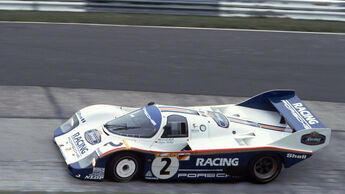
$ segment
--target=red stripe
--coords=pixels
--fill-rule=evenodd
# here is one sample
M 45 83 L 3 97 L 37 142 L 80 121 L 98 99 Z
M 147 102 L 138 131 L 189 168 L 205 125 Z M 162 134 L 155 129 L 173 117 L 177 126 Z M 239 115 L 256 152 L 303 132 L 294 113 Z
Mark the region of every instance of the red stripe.
M 312 152 L 295 150 L 290 149 L 280 148 L 268 146 L 263 146 L 265 147 L 259 147 L 241 148 L 236 148 L 212 149 L 199 150 L 189 151 L 156 151 L 146 150 L 138 148 L 135 148 L 131 147 L 131 150 L 136 150 L 145 152 L 156 153 L 197 153 L 206 152 L 204 153 L 213 152 L 222 152 L 233 151 L 231 152 L 238 151 L 244 151 L 268 149 L 273 150 L 283 151 L 288 152 L 292 152 L 308 154 L 312 154 Z M 126 149 L 125 147 L 120 147 L 122 148 L 117 148 L 106 152 L 99 156 L 101 157 L 99 158 L 103 157 L 108 154 L 117 150 Z
M 158 108 L 162 111 L 179 111 L 189 113 L 190 111 L 182 109 L 172 108 Z
M 269 129 L 279 130 L 282 131 L 286 129 L 287 128 L 276 126 L 272 126 L 261 124 L 258 123 L 259 127 Z M 228 116 L 229 121 L 240 123 L 247 124 L 255 124 L 248 121 L 241 120 L 229 117 Z
M 272 126 L 270 126 L 259 124 L 260 127 L 265 128 L 273 129 L 280 130 L 285 130 L 285 128 L 280 128 Z
M 248 121 L 240 120 L 232 118 L 227 118 L 231 121 L 234 122 L 243 123 L 245 124 L 250 123 Z
M 108 154 L 117 150 L 125 149 L 125 147 L 121 147 L 119 148 L 113 149 L 108 151 L 104 153 L 99 156 L 101 158 L 105 156 L 105 155 L 109 155 Z

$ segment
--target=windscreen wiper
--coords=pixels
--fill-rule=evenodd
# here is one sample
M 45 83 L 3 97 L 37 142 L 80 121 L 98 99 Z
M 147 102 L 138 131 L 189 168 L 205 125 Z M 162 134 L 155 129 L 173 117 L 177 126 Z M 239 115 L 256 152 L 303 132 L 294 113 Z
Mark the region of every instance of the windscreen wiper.
M 113 130 L 119 130 L 128 129 L 141 128 L 138 126 L 132 126 L 122 125 L 118 125 L 112 124 L 114 125 L 110 124 L 106 124 L 104 125 L 107 129 L 111 128 Z

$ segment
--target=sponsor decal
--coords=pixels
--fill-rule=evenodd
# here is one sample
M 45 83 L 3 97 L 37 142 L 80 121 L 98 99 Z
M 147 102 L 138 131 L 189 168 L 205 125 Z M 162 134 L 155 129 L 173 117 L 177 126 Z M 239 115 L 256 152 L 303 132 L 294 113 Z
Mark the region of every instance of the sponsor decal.
M 72 140 L 71 137 L 68 137 L 69 143 L 71 144 L 73 151 L 75 154 L 72 154 L 72 156 L 75 156 L 76 153 L 77 158 L 80 158 L 81 155 L 79 153 L 75 145 L 74 145 Z
M 101 133 L 103 132 L 96 130 L 98 129 L 91 129 L 93 130 L 89 130 L 84 133 L 84 138 L 85 136 L 86 141 L 92 145 L 93 145 L 97 144 L 101 142 Z
M 75 114 L 78 116 L 82 123 L 85 123 L 86 121 L 86 119 L 82 116 L 80 111 L 79 111 Z
M 289 153 L 285 156 L 288 158 L 297 159 L 306 159 L 307 157 L 307 155 L 305 154 L 299 154 Z
M 156 153 L 155 156 L 158 157 L 178 157 L 178 153 Z
M 287 100 L 282 100 L 283 103 L 285 107 L 289 110 L 290 110 L 291 114 L 295 117 L 297 121 L 301 123 L 305 129 L 309 129 L 312 128 L 308 123 L 296 110 L 292 104 L 291 106 L 291 103 Z M 296 102 L 295 104 L 297 104 Z
M 186 161 L 190 160 L 190 153 L 180 153 L 178 156 L 178 160 L 182 161 Z
M 310 111 L 308 111 L 306 107 L 301 103 L 294 103 L 293 105 L 294 107 L 307 122 L 312 125 L 315 124 L 319 123 L 319 121 L 314 117 Z
M 150 180 L 158 180 L 158 178 L 156 177 L 145 177 L 145 179 Z
M 88 150 L 88 149 L 82 137 L 78 131 L 77 133 L 76 133 L 70 137 L 69 138 L 70 142 L 72 142 L 72 147 L 74 151 L 77 155 L 78 158 L 82 155 L 86 153 Z
M 192 133 L 196 133 L 200 132 L 199 129 L 199 128 L 198 124 L 193 123 L 192 126 L 191 131 Z
M 301 137 L 301 143 L 308 145 L 319 145 L 325 143 L 326 138 L 325 136 L 314 131 L 315 132 L 309 133 L 311 134 L 306 134 Z
M 200 131 L 205 132 L 206 130 L 206 126 L 204 125 L 200 125 Z
M 146 116 L 155 127 L 157 124 L 151 117 L 147 111 L 145 107 L 144 109 L 143 109 Z
M 145 179 L 150 180 L 158 180 L 158 178 L 156 177 L 145 177 Z
M 104 177 L 105 168 L 99 168 L 95 167 L 94 169 L 93 167 L 93 172 L 90 174 L 86 176 L 85 175 L 85 179 L 94 180 L 102 180 Z
M 146 171 L 148 172 L 144 175 L 147 177 L 152 177 L 153 175 L 151 171 Z
M 205 158 L 197 158 L 196 161 L 196 166 L 238 166 L 239 164 L 239 158 Z
M 224 178 L 230 176 L 225 173 L 178 173 L 178 178 Z
M 157 143 L 162 144 L 173 144 L 174 142 L 174 138 L 164 138 L 162 139 L 158 139 Z

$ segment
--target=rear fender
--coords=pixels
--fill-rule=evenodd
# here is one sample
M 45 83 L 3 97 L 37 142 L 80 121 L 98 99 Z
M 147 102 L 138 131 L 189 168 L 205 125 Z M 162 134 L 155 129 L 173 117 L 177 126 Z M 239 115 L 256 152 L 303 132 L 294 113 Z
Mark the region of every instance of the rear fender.
M 301 152 L 306 152 L 311 154 L 316 151 L 328 145 L 330 141 L 331 133 L 331 129 L 327 128 L 313 128 L 311 129 L 306 129 L 298 131 L 286 137 L 272 143 L 269 145 L 276 147 L 284 148 L 286 149 L 301 150 Z
M 284 166 L 287 168 L 301 161 L 311 157 L 314 152 L 328 145 L 330 140 L 331 129 L 325 128 L 321 129 L 307 129 L 298 131 L 284 138 L 270 144 L 271 146 L 278 147 L 288 150 L 293 150 L 295 151 L 281 153 L 283 160 Z M 297 152 L 294 150 L 300 150 Z

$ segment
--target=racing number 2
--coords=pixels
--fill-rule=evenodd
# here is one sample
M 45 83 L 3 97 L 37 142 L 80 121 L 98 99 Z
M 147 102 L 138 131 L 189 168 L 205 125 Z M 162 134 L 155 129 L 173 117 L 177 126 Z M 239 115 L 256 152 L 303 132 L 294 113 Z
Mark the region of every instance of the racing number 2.
M 177 157 L 157 157 L 153 160 L 151 169 L 154 176 L 160 179 L 168 179 L 174 176 L 177 172 L 179 168 L 179 161 Z
M 169 167 L 171 163 L 171 159 L 169 158 L 161 158 L 161 162 L 165 161 L 166 162 L 162 169 L 160 171 L 160 175 L 169 175 L 170 173 L 171 172 L 166 170 L 169 168 Z

